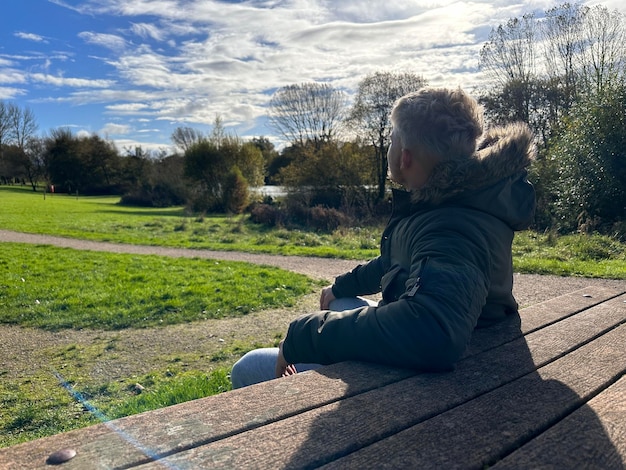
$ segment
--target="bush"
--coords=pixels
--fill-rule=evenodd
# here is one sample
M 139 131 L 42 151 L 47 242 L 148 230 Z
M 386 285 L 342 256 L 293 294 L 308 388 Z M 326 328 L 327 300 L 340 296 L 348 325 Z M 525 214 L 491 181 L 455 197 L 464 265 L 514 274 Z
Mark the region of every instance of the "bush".
M 328 208 L 319 205 L 309 209 L 308 220 L 308 225 L 316 229 L 328 232 L 332 232 L 341 226 L 345 226 L 349 225 L 350 220 L 348 216 L 334 208 Z
M 226 211 L 236 214 L 241 214 L 248 204 L 249 196 L 248 182 L 243 176 L 238 167 L 233 167 L 230 173 L 226 176 L 223 189 L 224 205 Z
M 267 204 L 255 204 L 252 208 L 250 214 L 250 220 L 255 223 L 265 225 L 269 227 L 274 227 L 278 225 L 281 219 L 281 212 L 278 206 Z

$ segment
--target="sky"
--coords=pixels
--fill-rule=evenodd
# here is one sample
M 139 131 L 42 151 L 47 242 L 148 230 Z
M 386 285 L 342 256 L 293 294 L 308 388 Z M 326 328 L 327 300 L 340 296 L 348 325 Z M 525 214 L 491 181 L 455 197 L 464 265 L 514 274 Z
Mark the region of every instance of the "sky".
M 263 135 L 279 145 L 279 138 L 267 122 L 268 102 L 279 87 L 306 82 L 327 83 L 353 96 L 361 79 L 377 71 L 408 72 L 423 76 L 430 85 L 474 89 L 483 80 L 478 69 L 479 52 L 493 27 L 529 12 L 540 12 L 564 2 L 544 0 L 449 1 L 442 0 L 3 0 L 0 10 L 0 100 L 33 110 L 42 137 L 57 128 L 69 128 L 76 135 L 97 135 L 113 141 L 122 152 L 141 146 L 143 150 L 171 150 L 171 134 L 177 127 L 188 126 L 208 134 L 219 115 L 227 132 L 245 139 Z M 622 0 L 595 1 L 612 10 L 624 8 Z

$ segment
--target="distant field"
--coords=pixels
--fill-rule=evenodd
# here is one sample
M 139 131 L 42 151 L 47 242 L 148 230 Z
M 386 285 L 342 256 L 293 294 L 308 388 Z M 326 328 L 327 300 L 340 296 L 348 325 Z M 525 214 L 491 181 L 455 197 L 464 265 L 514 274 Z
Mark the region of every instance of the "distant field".
M 78 197 L 59 194 L 47 195 L 45 199 L 42 193 L 35 193 L 24 188 L 0 187 L 0 228 L 24 232 L 112 242 L 231 251 L 239 251 L 342 258 L 351 259 L 367 259 L 376 255 L 380 228 L 359 228 L 342 230 L 332 234 L 319 234 L 312 232 L 268 228 L 249 222 L 247 216 L 230 216 L 220 215 L 202 216 L 188 215 L 183 208 L 154 209 L 122 206 L 118 205 L 119 197 Z

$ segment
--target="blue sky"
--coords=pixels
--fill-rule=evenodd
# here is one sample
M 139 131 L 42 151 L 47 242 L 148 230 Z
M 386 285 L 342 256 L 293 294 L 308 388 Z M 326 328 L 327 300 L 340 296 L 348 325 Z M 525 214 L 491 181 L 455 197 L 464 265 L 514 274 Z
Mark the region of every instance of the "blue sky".
M 544 10 L 564 2 L 533 0 L 506 1 L 386 0 L 251 0 L 247 1 L 191 0 L 5 0 L 0 9 L 0 100 L 30 108 L 36 116 L 41 136 L 58 127 L 69 127 L 75 134 L 96 133 L 115 142 L 121 150 L 141 145 L 145 150 L 167 148 L 174 128 L 187 125 L 208 133 L 217 115 L 222 118 L 227 130 L 244 138 L 263 135 L 276 140 L 266 122 L 267 105 L 272 93 L 281 86 L 321 80 L 352 94 L 361 78 L 376 71 L 412 72 L 421 75 L 433 86 L 461 86 L 470 90 L 482 79 L 477 69 L 478 54 L 492 27 L 528 12 Z M 599 2 L 611 9 L 623 8 L 621 0 L 612 0 Z

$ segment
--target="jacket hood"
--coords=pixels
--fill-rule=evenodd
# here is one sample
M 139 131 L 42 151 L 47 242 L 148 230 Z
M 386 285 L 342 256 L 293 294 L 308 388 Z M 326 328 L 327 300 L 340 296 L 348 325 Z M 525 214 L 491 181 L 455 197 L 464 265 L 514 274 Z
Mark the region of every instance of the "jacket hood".
M 523 122 L 500 127 L 495 127 L 485 132 L 478 143 L 476 152 L 469 158 L 446 160 L 435 167 L 429 179 L 424 187 L 411 193 L 411 202 L 415 205 L 439 205 L 446 203 L 474 208 L 491 214 L 501 219 L 515 229 L 527 228 L 534 215 L 535 199 L 534 190 L 526 178 L 527 174 L 526 169 L 534 160 L 536 151 L 530 129 Z

